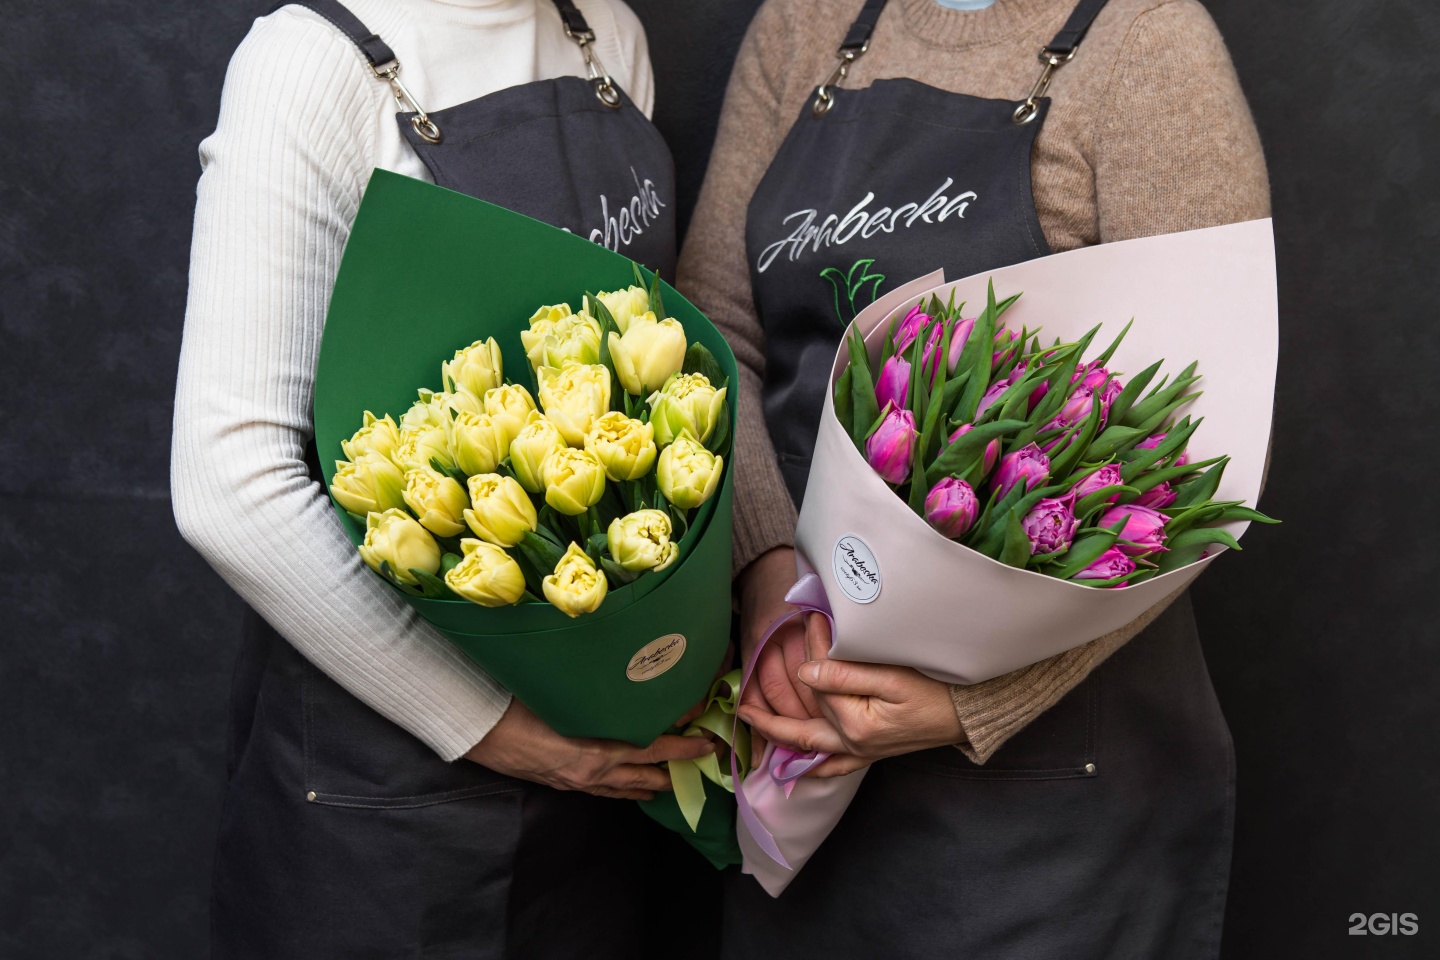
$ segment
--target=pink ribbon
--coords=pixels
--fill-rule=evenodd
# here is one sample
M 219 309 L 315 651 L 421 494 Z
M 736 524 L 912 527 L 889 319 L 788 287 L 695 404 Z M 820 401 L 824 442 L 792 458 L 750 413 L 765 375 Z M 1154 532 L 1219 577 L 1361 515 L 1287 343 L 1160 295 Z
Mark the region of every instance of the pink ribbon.
M 808 573 L 786 593 L 785 600 L 797 608 L 770 623 L 746 665 L 737 702 L 743 703 L 743 695 L 762 651 L 779 628 L 798 616 L 811 613 L 821 614 L 829 621 L 833 637 L 835 624 L 822 583 L 816 574 Z M 803 753 L 771 743 L 761 761 L 772 780 L 782 787 L 788 799 L 797 780 L 829 757 L 828 753 L 812 751 Z M 750 806 L 739 773 L 736 753 L 731 750 L 732 776 L 740 819 L 760 848 L 778 864 L 786 869 L 792 869 L 780 850 L 774 838 Z M 739 724 L 738 711 L 735 723 Z

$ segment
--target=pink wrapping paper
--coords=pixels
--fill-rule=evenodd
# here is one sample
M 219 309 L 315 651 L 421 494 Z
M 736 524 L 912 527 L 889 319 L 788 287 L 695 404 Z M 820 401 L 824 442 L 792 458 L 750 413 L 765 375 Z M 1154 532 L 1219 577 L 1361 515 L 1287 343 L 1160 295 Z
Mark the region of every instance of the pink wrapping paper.
M 1107 367 L 1121 375 L 1136 373 L 1162 357 L 1170 376 L 1197 360 L 1203 395 L 1180 412 L 1206 419 L 1188 446 L 1192 461 L 1228 454 L 1231 458 L 1216 499 L 1257 502 L 1269 443 L 1278 343 L 1278 316 L 1272 225 L 1269 219 L 1079 249 L 945 284 L 939 274 L 913 282 L 874 303 L 855 318 L 875 360 L 890 318 L 931 295 L 966 303 L 966 317 L 980 313 L 991 278 L 998 298 L 1024 292 L 1003 319 L 1008 329 L 1041 328 L 1042 341 L 1072 341 L 1097 324 L 1104 324 L 1092 353 L 1097 354 L 1134 318 L 1134 325 Z M 1215 547 L 1207 559 L 1123 590 L 1094 589 L 1003 565 L 937 534 L 873 472 L 840 426 L 828 394 L 796 536 L 802 574 L 813 569 L 821 579 L 836 624 L 833 658 L 911 666 L 943 681 L 970 685 L 1062 653 L 1123 626 L 1197 577 L 1224 550 Z M 827 781 L 798 780 L 788 799 L 761 764 L 743 786 L 757 816 L 794 869 L 786 870 L 761 851 L 742 826 L 739 831 L 745 866 L 772 896 L 778 896 L 841 818 L 865 772 Z M 843 343 L 833 363 L 832 385 L 849 361 Z M 1249 524 L 1235 523 L 1225 526 L 1238 539 Z

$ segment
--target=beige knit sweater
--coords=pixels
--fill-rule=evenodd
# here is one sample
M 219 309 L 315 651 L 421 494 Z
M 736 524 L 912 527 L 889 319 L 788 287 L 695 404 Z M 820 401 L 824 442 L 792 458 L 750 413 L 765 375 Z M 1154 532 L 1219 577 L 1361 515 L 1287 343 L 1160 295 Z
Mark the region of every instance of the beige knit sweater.
M 1270 215 L 1268 181 L 1258 136 L 1223 41 L 1199 0 L 1110 0 L 1073 60 L 1057 73 L 1048 95 L 1054 100 L 1033 154 L 1033 188 L 1042 228 L 1054 251 L 1260 218 Z M 781 478 L 759 403 L 764 361 L 764 331 L 756 318 L 743 242 L 748 202 L 798 112 L 836 65 L 835 51 L 863 4 L 860 0 L 766 0 L 751 25 L 731 77 L 712 159 L 679 265 L 679 288 L 724 330 L 741 364 L 741 419 L 736 438 L 736 570 L 773 547 L 792 544 L 796 515 Z M 1060 30 L 1076 0 L 1002 0 L 982 11 L 953 11 L 928 0 L 890 0 L 870 43 L 844 85 L 857 90 L 880 78 L 910 77 L 949 91 L 1019 102 L 1039 76 L 1038 52 Z M 951 690 L 968 742 L 961 748 L 978 763 L 1058 700 L 1163 610 L 1169 599 L 1132 624 L 1065 654 L 984 683 Z

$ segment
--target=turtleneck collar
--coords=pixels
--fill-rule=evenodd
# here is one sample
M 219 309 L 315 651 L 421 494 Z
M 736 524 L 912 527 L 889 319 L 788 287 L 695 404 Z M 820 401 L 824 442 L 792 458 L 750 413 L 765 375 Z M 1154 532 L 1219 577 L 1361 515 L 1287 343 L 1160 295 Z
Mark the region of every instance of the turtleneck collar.
M 1005 40 L 1024 33 L 1052 19 L 1059 21 L 1072 9 L 1077 0 L 999 0 L 990 8 L 979 10 L 956 10 L 943 7 L 931 0 L 890 0 L 889 6 L 882 16 L 899 15 L 906 30 L 932 45 L 954 49 L 962 49 Z

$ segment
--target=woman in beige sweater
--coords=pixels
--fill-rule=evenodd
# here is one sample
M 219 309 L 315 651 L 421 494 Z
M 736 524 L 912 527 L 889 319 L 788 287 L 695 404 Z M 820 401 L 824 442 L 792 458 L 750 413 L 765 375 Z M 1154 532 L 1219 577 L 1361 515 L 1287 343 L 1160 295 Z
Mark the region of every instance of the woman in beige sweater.
M 1222 39 L 1198 0 L 1001 0 L 985 10 L 957 10 L 926 0 L 767 0 L 752 23 L 731 79 L 714 154 L 679 267 L 680 288 L 726 331 L 742 365 L 741 425 L 736 436 L 737 566 L 746 657 L 794 580 L 793 532 L 831 358 L 848 319 L 877 295 L 940 267 L 953 278 L 1080 246 L 1268 217 L 1268 184 L 1258 137 Z M 743 715 L 760 733 L 793 746 L 836 753 L 819 772 L 832 775 L 876 763 L 845 819 L 780 901 L 769 901 L 749 878 L 733 877 L 727 898 L 727 953 L 734 956 L 951 955 L 973 957 L 1211 956 L 1217 952 L 1227 882 L 1233 806 L 1233 748 L 1208 678 L 1187 596 L 1179 596 L 1111 635 L 1021 671 L 970 687 L 948 687 L 908 669 L 855 664 L 801 667 L 829 642 L 819 617 L 781 637 L 764 651 Z M 821 276 L 859 264 L 873 278 L 853 301 Z

